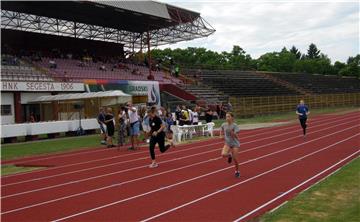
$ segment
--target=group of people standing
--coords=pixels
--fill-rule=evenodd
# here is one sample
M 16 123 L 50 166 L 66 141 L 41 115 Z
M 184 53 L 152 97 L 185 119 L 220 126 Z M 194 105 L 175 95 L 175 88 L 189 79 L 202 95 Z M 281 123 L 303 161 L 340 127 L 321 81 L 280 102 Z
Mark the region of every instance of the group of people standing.
M 113 139 L 115 131 L 116 121 L 118 121 L 119 130 L 118 131 L 118 146 L 123 146 L 125 143 L 125 139 L 126 135 L 130 136 L 131 146 L 128 150 L 135 150 L 135 144 L 137 144 L 137 139 L 140 134 L 140 121 L 139 117 L 137 113 L 137 108 L 128 103 L 124 106 L 120 107 L 117 117 L 114 116 L 113 111 L 111 107 L 105 108 L 101 107 L 99 113 L 97 120 L 100 126 L 101 133 L 102 139 L 101 144 L 106 144 L 108 148 L 115 147 L 113 143 Z

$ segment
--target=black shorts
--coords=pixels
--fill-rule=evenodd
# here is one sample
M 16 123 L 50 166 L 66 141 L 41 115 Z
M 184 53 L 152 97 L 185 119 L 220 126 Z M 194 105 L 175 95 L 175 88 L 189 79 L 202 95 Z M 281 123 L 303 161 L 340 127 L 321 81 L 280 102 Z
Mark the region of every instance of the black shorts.
M 107 126 L 107 135 L 111 137 L 114 135 L 114 131 L 115 131 L 113 126 Z

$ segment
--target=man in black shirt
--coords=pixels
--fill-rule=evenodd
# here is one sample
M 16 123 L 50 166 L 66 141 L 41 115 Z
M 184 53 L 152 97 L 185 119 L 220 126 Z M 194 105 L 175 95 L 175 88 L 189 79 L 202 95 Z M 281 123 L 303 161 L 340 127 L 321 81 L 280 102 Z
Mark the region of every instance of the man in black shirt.
M 209 108 L 206 110 L 205 117 L 206 123 L 212 122 L 213 114 L 212 110 Z
M 149 148 L 152 161 L 151 165 L 148 167 L 153 168 L 154 168 L 158 166 L 155 159 L 155 151 L 154 151 L 156 143 L 157 143 L 160 149 L 160 152 L 163 153 L 170 148 L 170 144 L 165 146 L 165 134 L 164 130 L 166 126 L 165 125 L 160 118 L 156 115 L 157 111 L 156 107 L 152 107 L 148 114 L 149 116 L 149 124 L 151 128 L 150 135 L 150 141 Z
M 107 107 L 107 111 L 105 115 L 105 121 L 104 121 L 106 125 L 107 131 L 107 147 L 109 148 L 114 147 L 113 143 L 112 138 L 114 135 L 115 128 L 114 123 L 114 117 L 112 113 L 112 108 L 109 107 L 108 109 Z
M 105 115 L 104 108 L 102 107 L 100 107 L 99 112 L 99 114 L 97 118 L 100 128 L 101 135 L 102 139 L 101 144 L 106 144 L 106 125 L 104 121 L 105 121 Z

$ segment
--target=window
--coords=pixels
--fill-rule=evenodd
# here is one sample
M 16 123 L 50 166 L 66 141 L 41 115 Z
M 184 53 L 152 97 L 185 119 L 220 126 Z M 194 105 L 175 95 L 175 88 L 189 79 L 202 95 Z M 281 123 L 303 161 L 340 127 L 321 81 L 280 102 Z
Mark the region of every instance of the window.
M 8 115 L 12 115 L 11 109 L 11 105 L 1 105 L 1 115 L 4 116 Z

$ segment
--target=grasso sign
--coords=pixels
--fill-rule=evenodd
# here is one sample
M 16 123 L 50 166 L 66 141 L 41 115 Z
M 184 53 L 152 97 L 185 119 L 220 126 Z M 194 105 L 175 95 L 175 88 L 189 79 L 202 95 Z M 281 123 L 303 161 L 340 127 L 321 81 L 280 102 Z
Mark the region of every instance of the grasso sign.
M 36 92 L 43 91 L 41 92 L 64 91 L 78 91 L 83 92 L 84 90 L 84 85 L 83 83 L 79 83 L 57 82 L 22 82 L 5 81 L 1 82 L 1 91 L 29 91 Z

